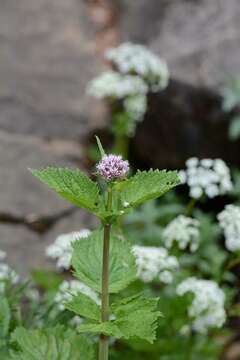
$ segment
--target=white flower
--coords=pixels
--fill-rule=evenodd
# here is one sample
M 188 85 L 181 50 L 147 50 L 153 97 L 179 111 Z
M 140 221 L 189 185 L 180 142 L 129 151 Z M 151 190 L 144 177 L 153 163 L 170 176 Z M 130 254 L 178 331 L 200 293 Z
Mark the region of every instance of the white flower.
M 224 210 L 220 213 L 219 213 L 217 217 L 221 228 L 223 229 L 226 241 L 225 244 L 226 244 L 226 248 L 230 251 L 236 251 L 240 250 L 240 207 L 232 204 L 228 205 L 226 205 Z
M 19 280 L 19 276 L 17 274 L 9 265 L 4 263 L 0 263 L 0 293 L 2 293 L 5 291 L 6 285 L 7 283 L 11 285 L 15 285 Z
M 232 183 L 229 169 L 223 160 L 219 159 L 204 159 L 200 160 L 195 157 L 186 160 L 186 165 L 187 169 L 183 172 L 181 170 L 180 174 L 183 179 L 182 183 L 186 183 L 190 188 L 190 195 L 192 198 L 199 199 L 204 193 L 207 197 L 212 198 L 216 197 L 216 196 L 225 194 L 231 190 L 233 186 Z
M 0 260 L 4 260 L 5 259 L 7 255 L 6 252 L 5 252 L 1 250 L 0 251 Z
M 157 91 L 165 88 L 168 84 L 169 76 L 168 68 L 165 62 L 145 47 L 141 45 L 134 44 L 127 42 L 129 43 L 122 43 L 119 47 L 110 49 L 106 53 L 106 58 L 111 61 L 116 66 L 117 70 L 124 74 L 136 74 L 143 78 L 147 82 L 150 87 L 152 91 Z
M 226 315 L 224 307 L 225 297 L 224 293 L 214 281 L 198 279 L 194 277 L 190 277 L 185 280 L 178 285 L 176 290 L 177 294 L 181 296 L 189 292 L 191 292 L 194 296 L 192 303 L 188 309 L 188 314 L 192 321 L 192 325 L 194 330 L 198 332 L 205 333 L 210 328 L 221 328 L 226 320 Z
M 191 252 L 196 251 L 199 246 L 199 228 L 200 224 L 198 220 L 188 217 L 180 215 L 167 225 L 163 232 L 163 237 L 165 244 L 166 248 L 171 248 L 174 242 L 176 241 L 180 249 L 184 249 L 189 245 Z
M 181 183 L 181 184 L 185 184 L 187 180 L 187 176 L 185 171 L 184 170 L 180 170 L 179 172 L 178 170 L 178 175 L 180 179 Z
M 133 96 L 129 97 L 128 97 L 124 100 L 123 104 L 126 111 L 129 115 L 130 117 L 136 121 L 142 121 L 143 119 L 143 117 L 147 109 L 147 100 L 146 95 L 141 94 Z
M 89 94 L 98 98 L 121 99 L 128 97 L 143 95 L 147 93 L 148 89 L 146 84 L 140 77 L 131 75 L 122 75 L 116 72 L 112 71 L 108 71 L 100 75 L 91 81 L 88 86 L 87 91 Z
M 72 280 L 70 281 L 63 281 L 60 286 L 58 291 L 55 297 L 55 302 L 58 304 L 59 310 L 64 310 L 64 304 L 72 300 L 72 298 L 80 293 L 82 293 L 89 297 L 95 302 L 99 305 L 100 304 L 100 300 L 98 294 L 86 285 L 83 283 L 77 280 Z
M 151 282 L 156 279 L 158 279 L 164 283 L 170 283 L 173 279 L 172 272 L 176 270 L 179 266 L 177 258 L 173 256 L 169 256 L 168 252 L 165 248 L 159 247 L 151 247 L 134 245 L 132 249 L 133 253 L 136 258 L 136 261 L 138 276 L 142 281 L 146 283 Z
M 71 266 L 72 248 L 72 244 L 77 240 L 88 237 L 90 234 L 90 230 L 86 229 L 84 229 L 78 232 L 72 232 L 67 234 L 63 234 L 57 237 L 54 243 L 47 247 L 46 251 L 46 255 L 51 258 L 57 260 L 57 261 L 56 265 L 58 269 L 69 269 Z
M 190 197 L 197 199 L 198 199 L 203 195 L 203 191 L 201 187 L 197 186 L 194 186 L 190 188 Z

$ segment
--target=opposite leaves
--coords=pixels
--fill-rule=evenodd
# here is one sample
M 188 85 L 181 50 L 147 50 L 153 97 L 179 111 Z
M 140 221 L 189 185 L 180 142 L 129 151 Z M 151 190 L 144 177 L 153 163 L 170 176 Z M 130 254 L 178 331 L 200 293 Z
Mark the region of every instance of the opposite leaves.
M 155 340 L 156 336 L 157 321 L 161 314 L 157 309 L 158 299 L 149 299 L 138 296 L 134 296 L 112 305 L 111 309 L 117 320 L 113 320 L 96 324 L 84 324 L 79 327 L 79 332 L 89 332 L 95 334 L 103 333 L 107 336 L 113 336 L 118 338 L 131 339 L 129 338 L 138 339 L 144 339 L 151 343 Z
M 99 190 L 97 184 L 95 183 L 83 173 L 79 169 L 73 170 L 65 168 L 57 168 L 50 167 L 40 170 L 31 170 L 32 174 L 38 178 L 47 185 L 58 194 L 65 199 L 69 201 L 75 205 L 89 210 L 90 211 L 95 212 L 98 204 L 99 198 Z
M 27 330 L 22 327 L 17 328 L 12 335 L 12 341 L 17 343 L 21 351 L 12 352 L 10 359 L 13 360 L 94 360 L 94 353 L 92 344 L 83 336 L 76 335 L 73 330 L 67 330 L 59 326 L 60 327 L 38 330 Z
M 91 233 L 91 235 L 73 243 L 73 250 L 72 265 L 75 271 L 76 277 L 91 288 L 100 293 L 101 292 L 102 272 L 102 262 L 103 240 L 103 230 L 98 230 Z M 110 252 L 109 275 L 109 293 L 116 293 L 123 289 L 131 282 L 135 280 L 136 276 L 136 270 L 135 259 L 131 251 L 130 245 L 117 234 L 111 234 L 110 241 Z
M 145 202 L 145 201 L 157 198 L 161 196 L 168 191 L 179 184 L 180 180 L 177 174 L 177 171 L 155 170 L 151 170 L 147 171 L 139 171 L 133 176 L 127 180 L 121 183 L 115 185 L 115 190 L 120 191 L 120 196 L 122 204 L 129 206 L 136 206 Z

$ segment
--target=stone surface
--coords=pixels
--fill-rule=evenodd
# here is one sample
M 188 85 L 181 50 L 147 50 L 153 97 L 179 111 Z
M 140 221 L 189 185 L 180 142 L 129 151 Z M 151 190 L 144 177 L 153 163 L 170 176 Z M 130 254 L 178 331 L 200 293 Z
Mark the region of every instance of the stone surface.
M 156 94 L 150 96 L 148 109 L 144 121 L 140 123 L 137 129 L 136 136 L 133 140 L 131 146 L 131 154 L 133 158 L 133 162 L 142 168 L 146 167 L 167 168 L 183 168 L 186 159 L 193 156 L 201 157 L 222 158 L 230 165 L 240 166 L 239 151 L 240 141 L 231 142 L 228 138 L 229 115 L 223 112 L 221 108 L 221 97 L 214 92 L 206 88 L 197 88 L 178 81 L 171 81 L 166 91 Z
M 82 210 L 77 210 L 72 216 L 62 220 L 58 223 L 48 232 L 43 235 L 40 235 L 33 232 L 21 225 L 16 225 L 12 226 L 0 224 L 0 249 L 6 251 L 8 255 L 6 261 L 8 263 L 20 274 L 27 275 L 32 269 L 45 268 L 55 268 L 55 263 L 46 257 L 45 252 L 46 247 L 52 243 L 53 243 L 57 236 L 63 233 L 67 233 L 73 231 L 77 231 L 81 229 L 90 227 L 94 224 L 92 218 Z
M 122 1 L 122 6 L 123 12 L 121 26 L 122 39 L 143 43 L 149 46 L 158 54 L 167 60 L 170 67 L 172 77 L 196 85 L 201 85 L 214 86 L 223 80 L 226 75 L 240 73 L 240 28 L 239 24 L 240 10 L 240 4 L 239 0 L 164 0 L 134 0 L 130 1 Z
M 83 138 L 98 120 L 95 116 L 96 109 L 91 106 L 92 100 L 84 94 L 87 82 L 100 71 L 101 61 L 95 56 L 94 29 L 93 25 L 89 22 L 84 1 L 74 0 L 14 0 L 12 1 L 3 1 L 1 5 L 0 22 L 1 55 L 0 64 L 0 129 L 15 133 L 32 134 L 44 137 Z
M 74 164 L 65 158 L 56 156 L 50 152 L 48 147 L 42 141 L 35 138 L 13 135 L 2 132 L 0 132 L 0 210 L 2 212 L 23 216 L 31 214 L 42 215 L 48 215 L 57 213 L 69 207 L 68 203 L 57 196 L 43 184 L 31 175 L 27 168 L 40 168 L 48 165 L 57 166 L 73 166 Z

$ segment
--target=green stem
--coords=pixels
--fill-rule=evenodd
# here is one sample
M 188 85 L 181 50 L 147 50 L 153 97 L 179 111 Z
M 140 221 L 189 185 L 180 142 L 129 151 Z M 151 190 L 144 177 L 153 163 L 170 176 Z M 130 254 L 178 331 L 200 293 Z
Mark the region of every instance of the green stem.
M 102 293 L 101 298 L 102 302 L 101 309 L 101 318 L 102 322 L 108 321 L 109 317 L 109 259 L 110 237 L 111 225 L 112 224 L 108 223 L 104 225 L 103 251 L 102 279 Z M 99 360 L 108 360 L 108 337 L 102 334 L 101 333 L 99 344 Z M 110 185 L 108 191 L 107 206 L 107 210 L 110 211 L 112 207 L 112 190 Z
M 193 209 L 196 203 L 196 199 L 194 198 L 192 198 L 188 204 L 186 208 L 185 213 L 186 216 L 190 216 L 192 215 Z
M 119 154 L 120 154 L 125 158 L 129 157 L 128 156 L 129 150 L 129 137 L 128 139 L 127 135 L 114 135 L 116 136 L 115 138 L 114 151 Z

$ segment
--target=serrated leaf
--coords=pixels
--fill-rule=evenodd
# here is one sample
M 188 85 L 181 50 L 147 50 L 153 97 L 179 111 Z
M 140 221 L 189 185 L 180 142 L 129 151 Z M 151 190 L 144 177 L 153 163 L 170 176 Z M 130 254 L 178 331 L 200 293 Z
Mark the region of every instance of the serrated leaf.
M 59 168 L 47 167 L 49 168 L 38 170 L 31 170 L 32 174 L 38 178 L 47 185 L 59 195 L 65 199 L 69 201 L 75 205 L 89 210 L 93 212 L 96 210 L 99 199 L 99 189 L 96 183 L 94 182 L 78 169 L 73 170 L 65 168 Z
M 88 296 L 82 293 L 77 294 L 79 295 L 74 296 L 72 300 L 64 305 L 66 309 L 72 311 L 81 316 L 83 316 L 89 319 L 93 320 L 100 321 L 101 315 L 101 311 L 99 306 Z
M 157 309 L 158 299 L 149 299 L 138 296 L 134 296 L 126 299 L 111 306 L 113 312 L 116 317 L 116 320 L 109 321 L 98 324 L 82 324 L 79 328 L 79 332 L 88 332 L 96 334 L 102 333 L 107 336 L 113 336 L 117 338 L 125 338 L 123 339 L 137 338 L 146 340 L 151 343 L 156 339 L 157 320 L 162 315 Z
M 83 336 L 76 335 L 71 329 L 66 330 L 64 327 L 59 327 L 37 330 L 27 330 L 22 327 L 17 328 L 12 335 L 12 341 L 16 342 L 20 348 L 20 351 L 14 352 L 11 355 L 10 359 L 13 360 L 94 360 L 94 353 L 92 344 Z
M 120 197 L 123 204 L 128 204 L 128 206 L 135 206 L 145 202 L 145 201 L 157 198 L 161 196 L 168 191 L 179 184 L 180 184 L 180 180 L 176 171 L 156 170 L 151 170 L 147 171 L 139 171 L 132 177 L 127 180 L 116 185 L 115 189 L 120 191 Z
M 100 293 L 101 292 L 102 272 L 103 235 L 103 230 L 96 230 L 87 238 L 74 242 L 73 247 L 72 265 L 75 271 L 75 276 L 91 288 Z M 109 279 L 109 293 L 116 293 L 125 288 L 128 284 L 136 279 L 136 270 L 135 259 L 131 251 L 131 248 L 127 241 L 125 240 L 117 234 L 111 234 L 110 239 Z
M 8 335 L 10 322 L 11 316 L 10 308 L 8 302 L 6 298 L 0 298 L 0 338 L 3 338 L 7 336 Z

